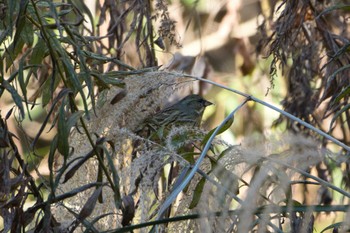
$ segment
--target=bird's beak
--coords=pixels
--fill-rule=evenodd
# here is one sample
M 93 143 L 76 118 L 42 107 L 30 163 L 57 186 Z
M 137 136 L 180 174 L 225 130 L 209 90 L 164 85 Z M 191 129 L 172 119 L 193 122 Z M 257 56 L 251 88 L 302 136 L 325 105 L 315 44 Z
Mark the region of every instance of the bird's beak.
M 212 105 L 214 104 L 210 102 L 206 100 L 205 99 L 204 106 L 206 107 Z

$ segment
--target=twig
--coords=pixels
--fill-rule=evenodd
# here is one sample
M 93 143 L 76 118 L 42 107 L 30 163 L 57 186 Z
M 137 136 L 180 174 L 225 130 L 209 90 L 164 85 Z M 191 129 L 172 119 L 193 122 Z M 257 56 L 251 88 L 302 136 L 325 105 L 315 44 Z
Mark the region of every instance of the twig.
M 350 152 L 350 147 L 341 142 L 328 134 L 306 122 L 285 111 L 278 108 L 270 104 L 255 97 L 226 86 L 217 83 L 210 80 L 204 79 L 197 77 L 185 74 L 181 74 L 181 76 L 205 82 L 219 87 L 235 93 L 239 95 L 243 96 L 247 98 L 249 97 L 250 99 L 267 107 L 287 117 L 292 120 L 297 122 L 302 125 L 314 131 L 319 134 L 341 147 L 349 152 Z M 174 75 L 179 75 L 179 73 L 169 72 L 170 73 Z

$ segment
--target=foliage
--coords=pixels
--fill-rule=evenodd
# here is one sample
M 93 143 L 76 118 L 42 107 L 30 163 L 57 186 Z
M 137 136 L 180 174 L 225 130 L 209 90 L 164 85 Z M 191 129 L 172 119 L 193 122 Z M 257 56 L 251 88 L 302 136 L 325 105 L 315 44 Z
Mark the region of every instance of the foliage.
M 161 0 L 149 1 L 93 1 L 92 6 L 88 1 L 0 0 L 0 101 L 1 107 L 0 130 L 0 215 L 3 221 L 3 232 L 128 232 L 138 229 L 150 231 L 177 231 L 184 228 L 189 231 L 262 232 L 311 232 L 324 213 L 337 212 L 343 218 L 322 228 L 335 230 L 348 228 L 349 168 L 348 112 L 349 80 L 346 76 L 348 71 L 347 5 L 332 5 L 332 1 L 271 1 L 271 10 L 260 27 L 261 39 L 256 52 L 273 57 L 270 65 L 271 93 L 277 84 L 281 69 L 287 80 L 287 93 L 281 110 L 243 91 L 245 86 L 252 86 L 250 78 L 258 67 L 250 56 L 245 38 L 232 38 L 231 33 L 240 1 L 227 2 L 223 8 L 209 12 L 206 20 L 220 21 L 214 42 L 222 45 L 223 51 L 206 51 L 198 57 L 175 54 L 171 64 L 160 71 L 158 49 L 169 52 L 171 46 L 179 48 L 180 44 L 175 25 L 201 32 L 200 22 L 190 23 L 197 8 L 203 8 L 200 2 L 184 2 L 182 14 L 188 22 L 182 25 L 172 18 L 171 4 Z M 169 97 L 189 92 L 189 90 L 204 94 L 218 102 L 211 121 L 212 131 L 181 125 L 159 129 L 153 137 L 137 133 L 141 125 L 166 105 Z M 228 72 L 225 67 L 228 57 L 224 57 L 225 62 L 215 61 L 215 53 L 223 54 L 235 50 L 244 61 L 238 70 L 249 78 L 239 82 L 240 90 L 229 88 L 223 79 L 212 81 L 212 70 Z M 286 121 L 290 133 L 255 139 L 252 132 L 263 131 L 258 113 L 254 107 L 258 105 L 281 114 L 274 126 Z M 208 92 L 208 85 L 238 95 L 235 108 L 227 114 L 219 105 L 232 99 L 217 100 L 219 90 Z M 30 157 L 40 158 L 39 148 L 46 142 L 50 147 L 43 162 L 48 171 L 45 177 L 36 163 L 30 164 Z M 239 145 L 219 139 L 234 130 L 237 125 L 242 125 L 244 133 L 235 132 L 236 136 L 247 136 Z M 24 131 L 25 121 L 40 122 L 33 135 L 21 135 L 15 126 Z M 228 115 L 219 125 L 215 115 Z M 54 132 L 52 138 L 45 138 L 47 132 Z M 343 184 L 334 174 L 341 174 Z M 40 106 L 40 115 L 34 112 Z M 327 127 L 328 133 L 321 131 Z
M 275 19 L 268 16 L 260 27 L 263 36 L 257 52 L 273 56 L 271 72 L 280 66 L 286 76 L 288 93 L 283 102 L 283 106 L 286 111 L 299 118 L 325 129 L 331 134 L 337 130 L 342 132 L 336 137 L 346 144 L 350 143 L 347 136 L 349 132 L 347 111 L 349 107 L 348 97 L 349 91 L 348 67 L 347 40 L 348 34 L 346 18 L 348 14 L 349 5 L 334 4 L 330 1 L 285 1 L 281 4 L 271 5 L 278 15 Z M 292 126 L 294 122 L 288 121 L 289 128 L 296 131 L 300 130 L 307 131 L 302 125 Z M 327 119 L 332 120 L 330 125 L 322 124 Z M 283 119 L 279 119 L 276 123 L 280 123 Z M 277 30 L 271 30 L 273 26 Z M 334 122 L 338 122 L 336 128 Z

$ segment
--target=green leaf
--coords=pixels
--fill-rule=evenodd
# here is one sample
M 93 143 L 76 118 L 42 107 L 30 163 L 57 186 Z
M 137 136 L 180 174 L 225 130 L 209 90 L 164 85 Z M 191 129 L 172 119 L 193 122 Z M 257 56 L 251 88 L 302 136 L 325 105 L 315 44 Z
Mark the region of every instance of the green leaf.
M 33 25 L 26 19 L 24 19 L 25 23 L 23 30 L 20 36 L 22 37 L 24 42 L 31 48 L 34 42 L 34 34 Z
M 66 56 L 63 60 L 63 62 L 64 66 L 68 81 L 71 83 L 73 89 L 75 94 L 78 92 L 80 93 L 81 98 L 83 102 L 85 113 L 88 118 L 89 115 L 89 110 L 86 97 L 84 93 L 82 85 L 77 75 L 75 70 L 74 70 L 73 66 L 70 62 L 69 58 L 67 57 Z
M 234 121 L 234 118 L 231 118 L 231 120 L 230 118 L 218 132 L 217 135 L 218 135 L 224 132 L 228 129 L 230 128 Z M 201 144 L 201 145 L 205 145 L 209 139 L 216 129 L 215 127 L 214 129 L 213 129 L 206 135 L 205 136 L 202 141 Z
M 193 195 L 190 205 L 189 204 L 189 209 L 191 209 L 195 208 L 198 204 L 200 200 L 201 196 L 203 192 L 204 187 L 206 180 L 203 176 L 200 181 L 197 184 L 193 193 Z
M 6 19 L 9 31 L 9 36 L 12 36 L 13 34 L 14 25 L 15 21 L 15 17 L 18 16 L 17 12 L 16 12 L 18 7 L 19 7 L 18 1 L 11 0 L 7 0 L 6 4 L 5 4 L 8 8 L 7 7 L 8 13 L 5 15 L 7 16 Z
M 55 91 L 60 82 L 60 79 L 59 79 L 56 71 L 58 70 L 54 69 L 53 70 L 53 71 L 50 77 L 51 78 L 46 79 L 42 86 L 40 87 L 42 91 L 42 106 L 44 107 L 50 102 L 51 98 L 53 95 L 53 91 Z
M 119 208 L 122 200 L 120 191 L 120 187 L 119 182 L 120 184 L 120 179 L 118 173 L 114 164 L 112 156 L 110 154 L 106 148 L 107 147 L 103 147 L 104 151 L 104 153 L 106 156 L 108 163 L 109 167 L 112 172 L 113 181 L 114 187 L 112 187 L 114 193 L 114 197 L 116 208 Z
M 94 34 L 94 18 L 91 12 L 84 2 L 85 1 L 77 0 L 68 0 L 69 3 L 73 5 L 74 5 L 75 9 L 77 9 L 79 11 L 80 15 L 82 15 L 86 14 L 89 18 L 91 25 L 91 27 Z
M 67 124 L 67 126 L 69 130 L 69 132 L 71 128 L 76 125 L 77 121 L 81 118 L 79 117 L 82 117 L 84 113 L 83 111 L 77 111 L 72 114 L 71 115 L 68 119 Z
M 39 138 L 41 134 L 44 130 L 47 124 L 54 113 L 57 104 L 61 102 L 59 101 L 64 98 L 67 95 L 71 93 L 72 93 L 71 90 L 66 88 L 66 89 L 61 90 L 60 92 L 55 99 L 54 98 L 50 109 L 47 115 L 43 121 L 36 135 L 31 144 L 31 148 L 35 148 L 34 147 Z M 55 118 L 56 120 L 56 117 Z
M 54 182 L 54 168 L 55 156 L 57 148 L 57 134 L 53 139 L 50 144 L 50 149 L 48 157 L 48 165 L 50 172 L 50 182 L 51 190 L 54 194 L 57 185 L 59 181 L 58 179 L 57 182 Z
M 77 111 L 70 115 L 68 119 L 67 120 L 65 116 L 64 105 L 64 101 L 63 101 L 60 108 L 58 119 L 58 139 L 59 137 L 58 149 L 61 154 L 65 156 L 68 156 L 69 149 L 69 145 L 68 141 L 69 133 L 72 127 L 76 125 L 77 122 L 84 113 L 83 111 Z M 62 140 L 61 142 L 59 141 Z
M 336 75 L 343 71 L 350 68 L 350 65 L 346 65 L 338 69 L 330 75 L 328 79 L 327 80 L 327 81 L 325 89 L 325 93 L 323 95 L 321 99 L 324 99 L 326 97 L 327 91 L 328 89 L 332 88 L 333 82 L 333 80 L 338 76 Z M 331 104 L 333 105 L 339 101 L 340 100 L 334 99 Z
M 116 74 L 116 72 L 109 72 L 102 74 L 100 74 L 96 72 L 91 72 L 91 75 L 98 79 L 100 81 L 107 87 L 107 85 L 114 85 L 122 88 L 125 87 L 125 82 L 118 78 L 122 77 L 125 77 L 125 75 L 120 74 Z
M 24 41 L 22 37 L 19 37 L 19 38 L 16 44 L 16 48 L 13 41 L 7 50 L 4 56 L 5 57 L 6 71 L 13 65 L 13 63 L 17 57 L 20 52 L 22 52 L 23 47 L 24 45 Z
M 0 44 L 3 44 L 4 40 L 6 39 L 11 35 L 10 30 L 8 27 L 7 29 L 1 32 L 0 35 Z
M 25 99 L 26 99 L 27 90 L 24 79 L 23 68 L 23 62 L 24 64 L 23 58 L 25 58 L 24 56 L 21 60 L 20 58 L 18 72 L 18 79 L 22 93 L 23 94 Z
M 74 162 L 72 168 L 71 166 L 65 174 L 64 179 L 62 183 L 65 183 L 74 176 L 77 171 L 79 171 L 79 168 L 86 162 L 95 154 L 93 153 L 95 152 L 91 151 L 78 160 Z M 69 165 L 68 163 L 67 168 Z
M 182 153 L 181 156 L 187 161 L 191 164 L 194 164 L 195 162 L 194 156 L 197 155 L 201 154 L 197 152 L 184 152 L 186 153 Z
M 23 55 L 19 62 L 18 75 L 18 81 L 20 85 L 21 90 L 27 110 L 29 109 L 28 105 L 27 94 L 27 87 L 26 83 L 24 79 L 24 75 L 23 73 L 24 67 L 23 69 L 24 64 L 23 63 L 27 56 L 25 55 Z M 29 117 L 31 120 L 29 112 L 29 110 L 28 113 Z
M 350 108 L 350 104 L 348 104 L 346 105 L 334 114 L 333 118 L 332 119 L 330 124 L 329 131 L 330 131 L 334 123 L 339 116 L 343 113 L 349 110 Z
M 88 51 L 83 51 L 83 55 L 90 59 L 92 59 L 100 61 L 104 63 L 107 62 L 109 62 L 114 59 L 111 59 L 113 58 L 107 57 L 101 54 L 95 53 Z
M 64 10 L 62 10 L 58 12 L 58 16 L 61 17 L 66 15 L 72 12 L 73 10 L 71 7 L 70 9 Z
M 79 81 L 80 79 L 80 83 L 85 82 L 87 89 L 88 87 L 88 92 L 87 96 L 90 97 L 90 98 L 93 110 L 95 106 L 95 100 L 94 96 L 95 96 L 94 92 L 94 88 L 89 68 L 86 65 L 85 59 L 86 59 L 80 47 L 83 45 L 78 44 L 76 35 L 74 37 L 74 33 L 71 29 L 71 28 L 66 25 L 65 24 L 64 28 L 69 37 L 65 38 L 67 42 L 73 46 L 77 55 L 78 59 L 73 59 L 80 64 L 79 65 L 80 73 L 76 75 Z M 82 95 L 83 100 L 84 102 L 85 96 Z
M 15 88 L 13 88 L 11 84 L 6 80 L 3 80 L 2 85 L 11 95 L 13 100 L 18 108 L 19 108 L 22 118 L 25 116 L 24 109 L 21 96 L 18 93 Z
M 322 233 L 328 231 L 329 233 L 329 230 L 333 229 L 333 232 L 338 232 L 334 230 L 337 229 L 343 226 L 348 226 L 348 222 L 336 222 L 338 223 L 334 223 L 330 225 L 323 229 L 320 233 Z
M 58 131 L 57 135 L 58 139 L 58 146 L 57 148 L 60 153 L 66 158 L 68 157 L 69 153 L 69 144 L 68 140 L 69 134 L 68 124 L 66 118 L 65 106 L 65 101 L 63 100 L 61 104 L 60 109 L 58 115 L 58 122 L 57 129 Z
M 39 39 L 32 51 L 32 53 L 30 57 L 29 63 L 32 64 L 42 64 L 43 62 L 43 60 L 46 55 L 48 51 L 45 41 L 41 38 L 39 38 Z
M 26 21 L 25 19 L 26 9 L 28 4 L 28 0 L 21 0 L 20 3 L 20 8 L 18 14 L 18 16 L 16 22 L 16 32 L 13 41 L 13 48 L 17 48 L 17 42 L 18 42 L 20 37 L 24 38 L 20 35 L 22 34 L 22 30 L 24 29 Z
M 338 102 L 343 98 L 349 96 L 350 92 L 350 85 L 349 85 L 343 89 L 337 96 L 334 101 L 334 102 Z
M 328 62 L 336 60 L 338 58 L 345 53 L 349 51 L 350 43 L 347 43 L 339 49 L 336 53 L 337 54 L 332 55 L 331 60 Z
M 236 145 L 232 145 L 228 147 L 220 153 L 221 154 L 217 157 L 217 161 L 218 161 L 224 156 L 228 153 L 229 153 L 236 148 L 238 148 L 240 147 Z
M 350 11 L 350 5 L 334 5 L 336 6 L 332 6 L 328 8 L 327 8 L 320 13 L 317 17 L 318 18 L 322 16 L 331 12 L 332 11 L 337 10 L 341 10 Z
M 55 171 L 53 170 L 55 158 L 55 154 L 57 147 L 57 135 L 56 135 L 51 142 L 50 146 L 50 150 L 48 158 L 48 165 L 50 172 L 51 172 Z

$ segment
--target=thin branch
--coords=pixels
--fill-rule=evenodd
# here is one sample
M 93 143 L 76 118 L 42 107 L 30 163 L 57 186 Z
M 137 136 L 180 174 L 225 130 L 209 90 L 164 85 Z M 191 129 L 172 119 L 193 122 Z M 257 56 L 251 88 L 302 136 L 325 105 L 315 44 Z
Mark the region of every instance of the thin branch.
M 134 230 L 166 223 L 184 221 L 192 219 L 209 218 L 215 218 L 225 216 L 238 216 L 244 209 L 234 209 L 236 210 L 221 211 L 205 213 L 197 213 L 179 216 L 174 217 L 170 218 L 146 222 L 138 224 L 127 226 L 121 228 L 100 232 L 103 233 L 112 233 L 131 232 Z M 269 208 L 269 213 L 282 214 L 286 214 L 294 212 L 304 212 L 311 211 L 317 213 L 324 212 L 328 213 L 333 211 L 336 212 L 345 212 L 349 211 L 350 206 L 348 205 L 303 205 L 293 206 L 292 210 L 289 206 L 285 205 L 285 206 L 270 205 L 266 206 L 263 206 L 255 209 L 254 214 L 259 215 L 263 213 Z
M 171 74 L 176 75 L 180 75 L 187 78 L 192 78 L 196 80 L 202 81 L 214 85 L 232 92 L 250 99 L 267 107 L 285 116 L 294 121 L 295 121 L 304 126 L 315 132 L 336 144 L 349 152 L 350 152 L 350 147 L 341 142 L 328 134 L 306 122 L 285 111 L 278 108 L 270 104 L 255 97 L 239 91 L 234 89 L 206 79 L 185 74 L 181 74 L 173 72 L 168 72 Z

